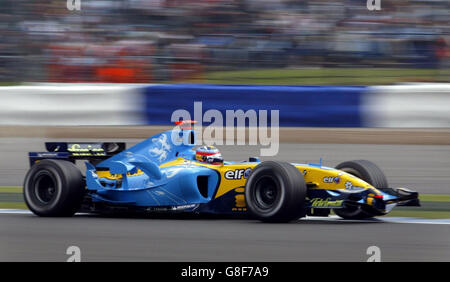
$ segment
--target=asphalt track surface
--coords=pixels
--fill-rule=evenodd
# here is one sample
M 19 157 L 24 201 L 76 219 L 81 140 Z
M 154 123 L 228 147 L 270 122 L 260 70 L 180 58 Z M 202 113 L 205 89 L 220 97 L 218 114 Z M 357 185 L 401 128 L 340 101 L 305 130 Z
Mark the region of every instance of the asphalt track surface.
M 380 247 L 382 261 L 450 261 L 450 224 L 397 223 L 380 221 L 309 220 L 304 219 L 288 224 L 265 224 L 251 219 L 239 219 L 171 216 L 138 218 L 114 218 L 80 215 L 70 218 L 41 218 L 25 213 L 0 213 L 0 261 L 67 261 L 66 249 L 70 246 L 78 246 L 81 250 L 81 261 L 296 261 L 365 261 L 370 257 L 366 253 L 368 246 Z M 317 161 L 322 156 L 325 165 L 333 166 L 341 161 L 353 159 L 369 159 L 377 163 L 384 169 L 392 186 L 405 186 L 427 193 L 449 193 L 450 146 L 352 145 L 342 145 L 282 144 L 276 159 L 303 162 Z M 20 185 L 27 168 L 26 152 L 43 149 L 43 139 L 11 139 L 0 139 L 0 185 Z M 224 157 L 231 160 L 241 160 L 250 155 L 259 156 L 258 148 L 246 147 L 221 147 Z
M 70 218 L 40 218 L 30 214 L 0 214 L 0 261 L 67 261 L 66 249 L 70 246 L 80 247 L 82 261 L 227 261 L 231 262 L 248 261 L 368 261 L 367 249 L 370 245 L 380 247 L 382 261 L 450 261 L 450 225 L 375 222 L 348 222 L 333 219 L 329 221 L 303 219 L 289 224 L 269 224 L 247 219 L 193 218 L 178 217 L 142 218 L 106 218 L 80 215 Z

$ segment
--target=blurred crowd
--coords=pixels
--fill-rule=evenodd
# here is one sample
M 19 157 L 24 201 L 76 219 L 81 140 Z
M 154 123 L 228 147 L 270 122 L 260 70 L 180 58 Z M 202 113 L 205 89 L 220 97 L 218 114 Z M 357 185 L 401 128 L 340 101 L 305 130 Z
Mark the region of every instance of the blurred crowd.
M 449 24 L 450 0 L 411 1 L 403 0 L 381 0 L 381 11 L 368 11 L 365 0 L 140 0 L 73 0 L 81 2 L 81 10 L 68 10 L 66 0 L 0 0 L 0 82 L 32 81 L 79 82 L 122 82 L 130 83 L 193 80 L 201 80 L 207 71 L 267 68 L 337 67 L 373 67 L 448 68 L 449 54 Z

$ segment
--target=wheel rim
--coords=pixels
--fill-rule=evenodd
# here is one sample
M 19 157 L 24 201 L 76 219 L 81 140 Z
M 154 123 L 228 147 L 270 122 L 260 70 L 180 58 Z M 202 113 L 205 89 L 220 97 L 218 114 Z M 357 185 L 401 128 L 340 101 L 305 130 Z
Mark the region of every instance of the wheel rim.
M 276 180 L 271 176 L 264 176 L 259 179 L 255 185 L 255 203 L 260 209 L 267 210 L 271 209 L 276 203 L 279 197 L 279 187 Z
M 41 203 L 46 204 L 50 203 L 56 196 L 57 193 L 56 184 L 52 176 L 48 172 L 44 171 L 37 175 L 36 178 L 34 186 L 34 193 L 36 197 Z

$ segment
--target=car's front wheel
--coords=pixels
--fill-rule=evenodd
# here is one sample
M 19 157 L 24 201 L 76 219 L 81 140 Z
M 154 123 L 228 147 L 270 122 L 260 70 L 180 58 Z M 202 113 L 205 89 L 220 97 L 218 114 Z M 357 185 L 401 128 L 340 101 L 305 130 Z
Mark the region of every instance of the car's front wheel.
M 31 211 L 37 215 L 42 216 L 72 216 L 79 208 L 83 199 L 85 188 L 83 177 L 78 168 L 71 162 L 60 160 L 43 160 L 32 166 L 25 177 L 24 186 L 24 199 L 26 204 Z
M 290 164 L 285 162 L 266 161 L 255 167 L 251 173 L 247 181 L 245 191 L 245 197 L 248 211 L 262 221 L 269 222 L 288 222 L 304 216 L 305 212 L 305 201 L 307 188 L 303 176 L 297 168 Z
M 356 160 L 352 161 L 348 161 L 341 163 L 336 166 L 336 169 L 338 169 L 353 175 L 365 181 L 370 184 L 376 188 L 388 188 L 388 183 L 386 177 L 380 168 L 375 164 L 367 160 Z M 376 215 L 375 214 L 362 210 L 360 206 L 354 206 L 350 207 L 346 207 L 338 209 L 334 209 L 335 214 L 345 219 L 359 219 L 370 218 Z

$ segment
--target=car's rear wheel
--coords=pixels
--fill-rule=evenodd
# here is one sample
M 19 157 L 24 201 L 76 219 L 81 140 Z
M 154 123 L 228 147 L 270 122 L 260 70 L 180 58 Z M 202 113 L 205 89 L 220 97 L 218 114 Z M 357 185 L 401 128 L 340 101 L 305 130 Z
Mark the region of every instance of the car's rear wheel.
M 386 177 L 380 168 L 375 164 L 367 160 L 356 160 L 352 161 L 347 161 L 339 164 L 335 168 L 341 170 L 360 178 L 370 184 L 376 188 L 388 188 L 388 183 Z M 345 219 L 359 219 L 370 218 L 376 215 L 375 214 L 362 210 L 360 206 L 354 206 L 350 207 L 346 207 L 338 209 L 334 209 L 335 214 Z
M 306 185 L 303 176 L 297 168 L 290 164 L 285 162 L 266 161 L 255 167 L 251 173 L 247 181 L 245 191 L 245 196 L 247 207 L 250 213 L 259 219 L 266 222 L 288 222 L 304 216 L 305 212 Z
M 32 166 L 25 177 L 24 186 L 24 199 L 26 204 L 31 211 L 37 215 L 42 216 L 72 216 L 80 207 L 84 196 L 85 186 L 82 174 L 76 166 L 71 162 L 59 160 L 43 160 Z

